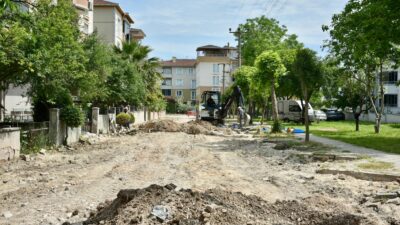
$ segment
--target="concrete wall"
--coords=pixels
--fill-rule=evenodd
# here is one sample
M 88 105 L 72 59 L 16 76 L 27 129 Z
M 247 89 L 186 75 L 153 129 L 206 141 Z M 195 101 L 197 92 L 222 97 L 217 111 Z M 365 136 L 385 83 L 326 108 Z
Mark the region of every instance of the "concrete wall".
M 20 129 L 18 128 L 8 128 L 4 129 L 0 129 L 0 161 L 5 160 L 11 160 L 19 157 L 21 147 L 20 142 Z
M 400 123 L 400 115 L 398 114 L 384 114 L 382 118 L 382 123 Z M 375 122 L 375 118 L 376 118 L 374 113 L 369 113 L 367 114 L 362 114 L 360 117 L 360 121 L 373 122 Z M 346 120 L 354 120 L 354 118 L 353 114 L 349 113 L 345 113 L 345 116 Z
M 50 109 L 49 133 L 49 139 L 50 143 L 56 146 L 64 145 L 64 141 L 67 136 L 66 145 L 67 144 L 68 145 L 79 142 L 80 137 L 81 133 L 81 127 L 73 128 L 68 127 L 68 130 L 64 122 L 60 120 L 60 110 L 58 109 Z
M 109 115 L 99 115 L 98 124 L 99 133 L 102 134 L 108 134 L 109 132 L 110 126 L 109 119 Z
M 93 18 L 94 28 L 98 33 L 98 35 L 105 43 L 114 45 L 115 43 L 115 15 L 114 15 L 116 10 L 112 7 L 101 7 L 95 6 L 94 9 L 94 14 Z

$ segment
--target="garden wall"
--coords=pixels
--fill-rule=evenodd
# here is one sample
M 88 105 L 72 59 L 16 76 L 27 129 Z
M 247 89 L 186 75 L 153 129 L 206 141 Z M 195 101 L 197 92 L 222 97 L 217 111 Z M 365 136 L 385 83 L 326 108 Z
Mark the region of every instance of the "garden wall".
M 384 114 L 382 118 L 382 123 L 400 123 L 400 115 L 396 114 Z M 369 113 L 367 114 L 363 114 L 360 116 L 360 120 L 363 121 L 375 122 L 375 114 L 373 113 Z
M 20 140 L 20 129 L 18 128 L 3 128 L 5 129 L 0 129 L 0 161 L 5 160 L 11 160 L 19 157 L 21 147 Z

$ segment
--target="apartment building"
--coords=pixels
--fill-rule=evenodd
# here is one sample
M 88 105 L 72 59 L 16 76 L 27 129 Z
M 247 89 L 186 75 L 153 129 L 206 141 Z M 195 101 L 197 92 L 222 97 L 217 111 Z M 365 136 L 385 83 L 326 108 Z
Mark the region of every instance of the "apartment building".
M 122 43 L 131 40 L 131 26 L 134 22 L 130 15 L 123 10 L 118 4 L 113 2 L 102 0 L 94 0 L 94 28 L 98 33 L 99 37 L 105 42 L 117 46 L 118 48 L 122 48 Z
M 233 82 L 231 75 L 233 71 L 237 68 L 237 62 L 238 56 L 237 49 L 233 47 L 227 46 L 222 47 L 212 45 L 208 45 L 197 48 L 196 73 L 197 88 L 196 86 L 198 100 L 200 99 L 201 95 L 204 91 L 219 91 L 224 94 L 225 89 L 230 86 Z
M 171 60 L 163 61 L 161 71 L 164 79 L 161 86 L 164 96 L 176 99 L 181 99 L 186 103 L 194 104 L 196 100 L 200 100 L 201 94 L 205 91 L 220 91 L 221 93 L 233 83 L 231 75 L 233 71 L 237 68 L 238 56 L 236 48 L 228 46 L 220 47 L 212 45 L 208 45 L 197 48 L 197 59 L 176 59 L 175 57 Z
M 130 32 L 131 40 L 136 40 L 134 41 L 141 42 L 146 36 L 146 35 L 142 29 L 132 28 L 131 28 Z
M 79 27 L 82 34 L 87 35 L 92 34 L 94 29 L 93 24 L 93 9 L 94 11 L 93 4 L 93 0 L 73 0 L 74 5 L 77 10 L 79 17 Z
M 384 100 L 385 110 L 383 111 L 387 114 L 396 114 L 400 115 L 400 108 L 399 104 L 400 100 L 400 87 L 398 86 L 399 78 L 398 80 L 398 75 L 400 71 L 400 69 L 391 69 L 384 72 L 383 71 L 384 83 L 384 87 L 385 91 Z
M 162 92 L 165 97 L 170 97 L 182 101 L 182 102 L 191 104 L 195 102 L 196 98 L 196 60 L 192 59 L 178 59 L 174 57 L 170 60 L 166 61 L 162 61 L 161 66 L 162 64 L 161 71 L 163 77 L 163 81 L 161 86 Z

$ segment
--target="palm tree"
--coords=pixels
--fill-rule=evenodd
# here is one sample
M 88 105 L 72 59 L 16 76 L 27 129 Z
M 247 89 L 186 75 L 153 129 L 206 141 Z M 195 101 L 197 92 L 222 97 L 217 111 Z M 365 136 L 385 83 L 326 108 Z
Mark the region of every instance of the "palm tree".
M 121 54 L 122 58 L 134 64 L 136 68 L 142 76 L 146 87 L 145 106 L 149 107 L 156 110 L 160 110 L 160 103 L 162 106 L 164 102 L 160 87 L 160 82 L 162 78 L 161 74 L 156 70 L 160 65 L 160 61 L 158 58 L 154 57 L 149 58 L 149 53 L 152 51 L 150 47 L 142 45 L 137 42 L 133 41 L 131 42 L 124 42 L 122 48 L 123 49 L 115 48 L 115 51 L 120 54 Z

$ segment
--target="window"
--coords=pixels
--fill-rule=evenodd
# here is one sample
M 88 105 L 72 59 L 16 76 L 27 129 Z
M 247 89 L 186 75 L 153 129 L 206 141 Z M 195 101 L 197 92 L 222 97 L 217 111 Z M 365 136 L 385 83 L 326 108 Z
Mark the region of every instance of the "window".
M 182 97 L 183 93 L 182 90 L 177 90 L 176 93 L 177 98 L 178 97 Z
M 196 88 L 196 80 L 191 80 L 191 88 L 194 89 Z
M 184 86 L 184 82 L 183 79 L 177 79 L 176 82 L 176 86 Z
M 163 95 L 166 96 L 171 96 L 171 89 L 163 89 L 162 92 Z
M 397 107 L 398 105 L 398 95 L 392 94 L 385 94 L 384 97 L 384 102 L 385 106 L 390 107 Z
M 93 2 L 89 1 L 88 2 L 88 9 L 89 11 L 93 11 Z
M 213 76 L 213 86 L 219 86 L 220 84 L 219 80 L 219 76 Z
M 172 74 L 172 68 L 166 67 L 164 68 L 163 69 L 163 74 Z
M 191 91 L 191 100 L 196 100 L 196 91 Z
M 216 91 L 220 92 L 220 88 L 212 88 L 212 91 Z
M 183 75 L 184 73 L 184 69 L 182 68 L 176 68 L 176 74 L 179 75 Z
M 188 68 L 188 74 L 190 75 L 194 75 L 194 69 L 192 68 Z
M 165 86 L 171 86 L 172 84 L 172 79 L 171 78 L 167 78 L 163 80 L 162 85 Z
M 386 84 L 396 84 L 398 80 L 398 72 L 396 71 L 391 71 L 387 72 L 383 72 L 384 82 Z
M 219 65 L 217 64 L 213 64 L 213 72 L 214 74 L 218 74 L 219 72 Z
M 301 106 L 295 105 L 289 105 L 289 112 L 301 112 L 302 111 L 300 107 Z

